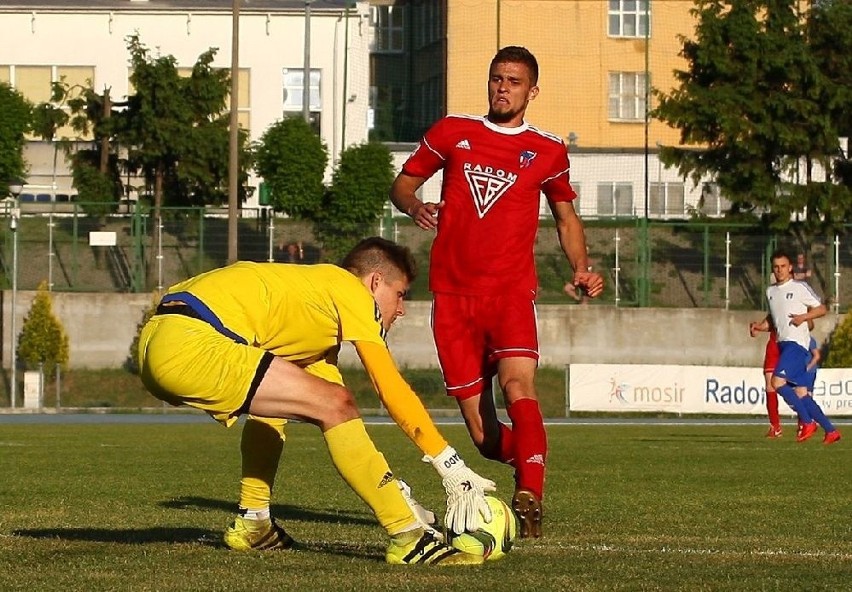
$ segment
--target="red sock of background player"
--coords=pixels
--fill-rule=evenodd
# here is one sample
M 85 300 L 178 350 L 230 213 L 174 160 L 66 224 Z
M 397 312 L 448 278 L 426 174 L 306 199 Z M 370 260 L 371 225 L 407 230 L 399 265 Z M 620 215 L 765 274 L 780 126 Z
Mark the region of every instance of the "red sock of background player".
M 766 404 L 769 420 L 772 427 L 779 428 L 780 424 L 779 405 L 776 391 L 766 391 Z
M 545 464 L 547 453 L 547 438 L 538 401 L 531 399 L 520 399 L 512 404 L 507 410 L 509 416 L 512 421 L 512 431 L 514 443 L 514 453 L 516 472 L 516 484 L 517 488 L 530 490 L 542 500 L 545 472 Z

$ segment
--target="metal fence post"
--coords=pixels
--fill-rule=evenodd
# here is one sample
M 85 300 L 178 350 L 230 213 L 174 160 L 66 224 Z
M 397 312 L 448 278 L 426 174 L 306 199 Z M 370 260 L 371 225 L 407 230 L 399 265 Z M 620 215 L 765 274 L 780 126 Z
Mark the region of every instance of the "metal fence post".
M 53 213 L 51 212 L 48 217 L 48 237 L 49 235 L 48 244 L 48 291 L 51 293 L 54 285 L 53 278 L 53 264 L 55 255 L 54 250 L 54 230 Z
M 269 207 L 264 210 L 268 212 L 268 262 L 274 262 L 274 214 L 272 209 L 273 208 Z
M 616 307 L 618 307 L 620 301 L 619 278 L 619 274 L 621 270 L 619 260 L 620 254 L 619 250 L 620 244 L 619 228 L 615 228 L 615 243 L 614 268 L 613 267 L 615 284 L 614 286 L 615 294 L 614 302 Z
M 55 372 L 56 381 L 55 382 L 55 405 L 57 410 L 61 410 L 61 366 L 58 362 L 56 365 Z
M 832 304 L 833 311 L 835 314 L 839 314 L 840 297 L 840 279 L 841 275 L 840 268 L 840 244 L 839 235 L 835 234 L 833 243 L 834 245 L 834 296 Z
M 730 244 L 731 246 L 730 231 L 726 231 L 726 242 L 725 269 L 725 310 L 729 310 L 730 304 L 730 279 L 731 259 Z
M 566 364 L 565 367 L 564 376 L 565 388 L 564 392 L 565 398 L 565 417 L 571 417 L 570 406 L 570 364 Z
M 157 289 L 160 294 L 163 290 L 163 222 L 163 218 L 162 215 L 157 218 L 157 255 L 156 255 L 158 270 L 158 278 Z

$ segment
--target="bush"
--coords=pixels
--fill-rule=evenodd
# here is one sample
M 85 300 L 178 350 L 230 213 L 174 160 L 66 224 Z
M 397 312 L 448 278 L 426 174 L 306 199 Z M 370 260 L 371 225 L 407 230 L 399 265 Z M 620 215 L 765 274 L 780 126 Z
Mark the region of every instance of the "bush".
M 314 234 L 322 243 L 328 260 L 339 260 L 362 238 L 375 234 L 378 223 L 388 199 L 388 192 L 394 179 L 394 172 L 391 154 L 385 145 L 377 143 L 365 143 L 348 147 L 341 153 L 339 162 L 333 176 L 331 188 L 325 194 L 322 207 L 314 217 Z
M 140 370 L 138 360 L 139 360 L 138 353 L 140 334 L 143 328 L 151 317 L 154 316 L 162 295 L 159 291 L 155 291 L 152 296 L 152 299 L 150 304 L 143 314 L 142 318 L 137 325 L 136 332 L 128 353 L 128 357 L 125 363 L 125 368 L 133 374 L 138 375 Z
M 49 379 L 54 377 L 57 364 L 63 370 L 67 369 L 69 354 L 69 340 L 62 325 L 52 312 L 52 302 L 46 281 L 42 281 L 38 287 L 38 291 L 29 312 L 24 320 L 21 332 L 18 338 L 18 359 L 24 363 L 27 369 L 36 370 L 42 365 L 45 378 Z
M 830 334 L 827 346 L 827 358 L 821 367 L 828 368 L 852 368 L 852 314 L 847 314 L 844 319 Z
M 295 219 L 311 219 L 321 204 L 325 189 L 323 179 L 328 159 L 327 149 L 321 140 L 301 117 L 289 116 L 273 124 L 265 131 L 255 149 L 257 171 L 269 188 L 272 205 L 276 211 L 280 211 Z

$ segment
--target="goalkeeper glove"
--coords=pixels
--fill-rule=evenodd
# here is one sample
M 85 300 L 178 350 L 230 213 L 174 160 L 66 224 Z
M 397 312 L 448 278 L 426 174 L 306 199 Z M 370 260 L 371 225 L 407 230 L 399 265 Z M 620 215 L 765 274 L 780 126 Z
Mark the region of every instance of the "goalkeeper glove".
M 480 514 L 487 524 L 492 520 L 491 510 L 485 499 L 485 492 L 496 491 L 496 486 L 494 482 L 480 476 L 467 467 L 456 451 L 448 445 L 436 458 L 427 457 L 442 479 L 447 496 L 447 511 L 445 521 L 446 526 L 456 534 L 460 534 L 466 531 L 476 531 L 479 527 Z

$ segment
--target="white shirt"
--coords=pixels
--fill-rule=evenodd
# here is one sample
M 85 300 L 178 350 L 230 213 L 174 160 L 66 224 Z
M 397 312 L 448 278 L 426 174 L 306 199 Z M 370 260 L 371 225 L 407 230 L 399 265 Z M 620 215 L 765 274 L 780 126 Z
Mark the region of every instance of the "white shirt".
M 807 350 L 810 342 L 810 334 L 807 322 L 803 323 L 797 327 L 792 324 L 789 316 L 807 313 L 808 309 L 816 307 L 821 305 L 821 301 L 807 282 L 790 279 L 783 283 L 770 285 L 766 291 L 771 317 L 776 328 L 778 341 L 794 341 Z

